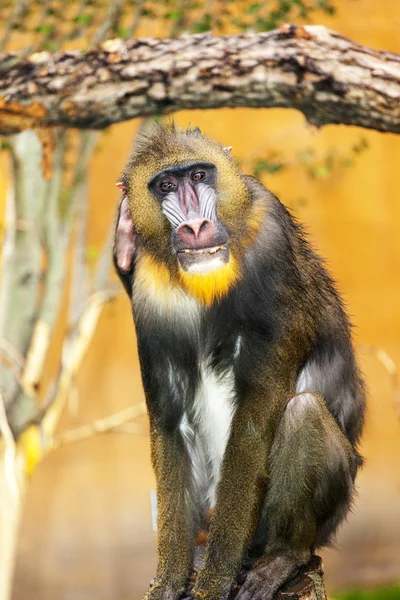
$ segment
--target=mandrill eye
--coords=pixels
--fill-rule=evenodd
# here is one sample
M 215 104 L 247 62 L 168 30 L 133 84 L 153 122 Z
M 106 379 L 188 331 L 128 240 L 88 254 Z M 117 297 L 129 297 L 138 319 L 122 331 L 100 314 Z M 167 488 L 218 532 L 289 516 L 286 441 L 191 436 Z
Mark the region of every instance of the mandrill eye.
M 176 185 L 173 183 L 169 181 L 165 181 L 160 184 L 160 187 L 163 192 L 168 192 L 172 190 L 176 189 Z
M 205 178 L 206 174 L 206 173 L 202 171 L 199 171 L 192 174 L 192 180 L 197 182 L 202 180 Z

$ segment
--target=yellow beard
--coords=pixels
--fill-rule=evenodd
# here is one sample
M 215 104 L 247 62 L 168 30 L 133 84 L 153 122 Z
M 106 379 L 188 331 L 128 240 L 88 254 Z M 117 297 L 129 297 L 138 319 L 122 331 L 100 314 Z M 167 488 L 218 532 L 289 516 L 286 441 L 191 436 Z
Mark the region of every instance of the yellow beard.
M 136 267 L 134 288 L 135 293 L 144 294 L 158 303 L 161 309 L 167 309 L 175 303 L 177 295 L 185 293 L 171 278 L 170 273 L 166 265 L 161 263 L 147 253 L 143 253 L 138 258 Z
M 240 275 L 238 263 L 231 255 L 228 263 L 213 271 L 202 273 L 192 273 L 186 272 L 179 268 L 179 281 L 173 281 L 167 267 L 146 253 L 139 257 L 136 268 L 134 289 L 139 293 L 144 292 L 158 302 L 160 307 L 167 310 L 179 304 L 179 298 L 186 294 L 193 297 L 202 303 L 208 306 L 225 295 L 238 280 Z
M 239 267 L 236 261 L 231 255 L 228 263 L 213 271 L 202 273 L 190 273 L 179 269 L 179 274 L 182 285 L 188 293 L 198 299 L 200 302 L 209 306 L 216 300 L 222 298 L 237 281 L 239 278 Z

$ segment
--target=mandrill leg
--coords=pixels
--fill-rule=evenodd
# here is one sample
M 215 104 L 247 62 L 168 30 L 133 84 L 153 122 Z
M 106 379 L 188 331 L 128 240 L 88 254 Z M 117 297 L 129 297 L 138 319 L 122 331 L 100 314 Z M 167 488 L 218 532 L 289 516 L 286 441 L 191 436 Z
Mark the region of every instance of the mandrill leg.
M 328 410 L 323 399 L 312 393 L 306 392 L 293 397 L 287 405 L 276 434 L 269 458 L 270 481 L 261 522 L 265 542 L 263 555 L 256 561 L 238 595 L 236 600 L 271 600 L 280 587 L 287 581 L 297 575 L 310 559 L 312 547 L 327 543 L 346 514 L 350 505 L 356 468 L 356 462 L 351 445 Z

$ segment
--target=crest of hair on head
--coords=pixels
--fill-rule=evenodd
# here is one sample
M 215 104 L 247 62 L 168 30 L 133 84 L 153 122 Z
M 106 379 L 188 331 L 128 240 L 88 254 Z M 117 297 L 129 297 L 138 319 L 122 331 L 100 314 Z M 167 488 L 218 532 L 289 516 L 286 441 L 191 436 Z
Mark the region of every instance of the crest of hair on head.
M 208 162 L 214 164 L 217 169 L 217 180 L 219 203 L 219 208 L 223 213 L 224 219 L 227 225 L 237 217 L 237 209 L 249 203 L 249 194 L 238 167 L 231 154 L 225 151 L 223 145 L 213 141 L 200 132 L 198 128 L 182 131 L 172 121 L 166 124 L 155 123 L 148 133 L 140 135 L 134 151 L 121 178 L 128 192 L 130 189 L 129 200 L 133 209 L 135 204 L 143 206 L 143 199 L 148 197 L 145 210 L 149 209 L 151 201 L 150 194 L 147 185 L 151 178 L 157 173 L 168 167 L 187 162 Z
M 188 128 L 184 132 L 171 121 L 166 124 L 155 123 L 149 131 L 138 135 L 134 150 L 129 160 L 123 175 L 122 180 L 129 190 L 133 176 L 137 181 L 137 170 L 145 166 L 147 171 L 153 175 L 168 166 L 185 162 L 197 160 L 214 163 L 218 167 L 222 167 L 222 163 L 230 165 L 231 169 L 237 170 L 235 162 L 231 156 L 225 152 L 223 146 L 205 136 L 197 126 L 192 129 Z

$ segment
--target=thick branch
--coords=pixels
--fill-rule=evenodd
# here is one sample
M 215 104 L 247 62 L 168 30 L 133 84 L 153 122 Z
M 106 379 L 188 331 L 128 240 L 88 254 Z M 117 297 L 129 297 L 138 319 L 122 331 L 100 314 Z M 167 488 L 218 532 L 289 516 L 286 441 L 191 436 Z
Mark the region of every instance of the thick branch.
M 364 47 L 320 26 L 285 26 L 279 30 L 267 33 L 222 37 L 206 34 L 162 40 L 154 38 L 135 39 L 125 43 L 118 39 L 108 41 L 88 52 L 40 53 L 18 62 L 17 54 L 0 55 L 0 133 L 10 133 L 32 126 L 60 125 L 82 128 L 103 128 L 113 123 L 141 116 L 172 112 L 184 109 L 250 106 L 296 108 L 304 113 L 308 121 L 318 126 L 330 123 L 340 123 L 400 133 L 400 55 Z

